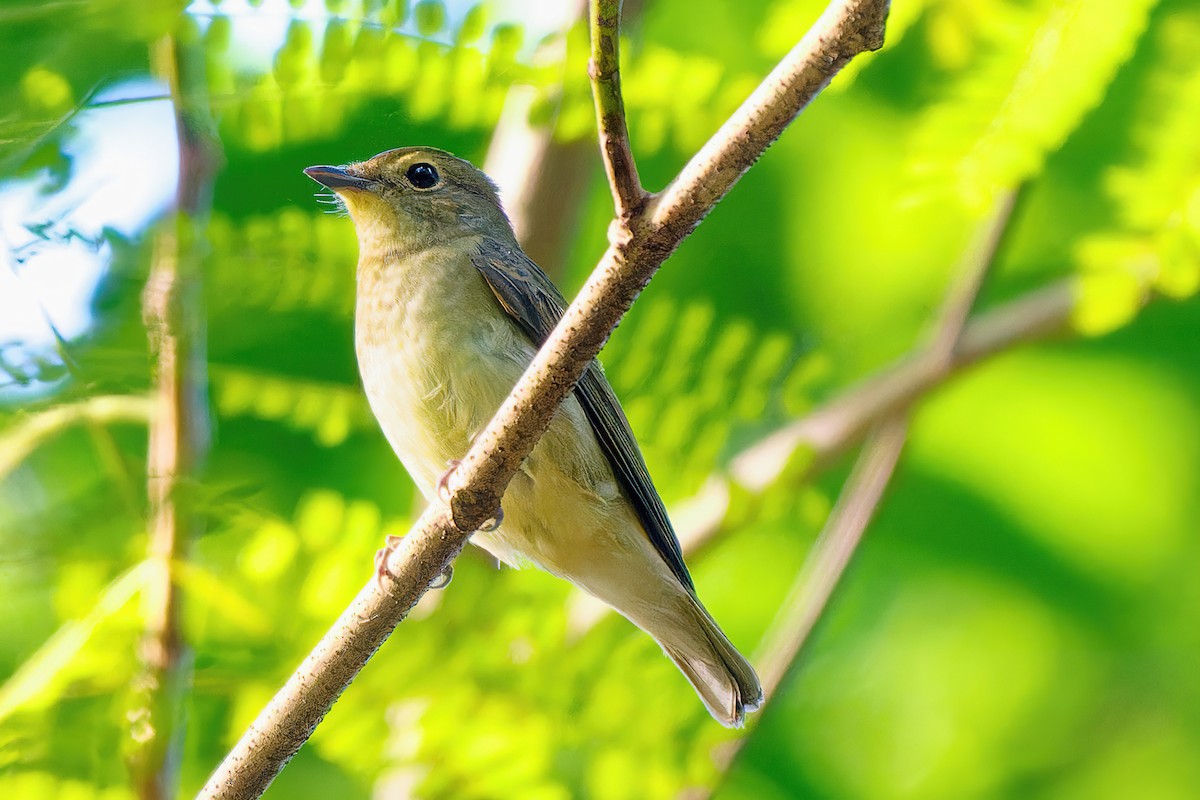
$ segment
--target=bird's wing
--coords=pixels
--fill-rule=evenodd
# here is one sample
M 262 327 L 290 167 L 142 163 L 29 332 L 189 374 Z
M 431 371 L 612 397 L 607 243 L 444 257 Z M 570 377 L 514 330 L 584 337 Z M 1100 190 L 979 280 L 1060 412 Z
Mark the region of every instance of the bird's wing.
M 654 487 L 630 426 L 616 396 L 597 363 L 593 361 L 578 382 L 574 392 L 618 481 L 632 505 L 653 545 L 684 586 L 694 591 L 694 585 L 684 562 L 680 546 L 660 497 Z M 544 272 L 519 249 L 484 241 L 471 260 L 487 282 L 503 308 L 538 347 L 542 345 L 566 310 L 565 299 Z

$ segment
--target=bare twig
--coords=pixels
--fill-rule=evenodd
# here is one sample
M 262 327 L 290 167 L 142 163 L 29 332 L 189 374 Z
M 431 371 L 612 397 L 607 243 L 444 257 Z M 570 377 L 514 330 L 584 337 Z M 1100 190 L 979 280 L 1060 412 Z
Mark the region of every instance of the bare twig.
M 781 131 L 855 53 L 881 46 L 887 0 L 845 0 L 833 3 L 820 22 L 820 35 L 804 37 L 809 52 L 792 51 L 785 63 L 791 66 L 777 69 L 735 115 L 736 124 L 724 126 L 705 148 L 705 160 L 691 162 L 669 190 L 668 203 L 621 226 L 595 271 L 487 428 L 480 434 L 449 481 L 450 502 L 431 504 L 383 565 L 397 579 L 387 588 L 372 579 L 257 719 L 200 793 L 203 798 L 248 798 L 260 795 L 380 644 L 460 552 L 468 536 L 495 513 L 507 484 L 621 317 L 660 265 Z M 691 203 L 682 196 L 685 191 L 697 192 Z
M 892 411 L 905 406 L 955 372 L 1022 343 L 1039 340 L 1070 331 L 1071 317 L 1078 302 L 1075 281 L 1065 280 L 1032 292 L 982 315 L 967 325 L 946 369 L 940 369 L 938 356 L 930 348 L 909 356 L 740 453 L 732 460 L 730 474 L 738 484 L 753 491 L 761 491 L 777 480 L 795 454 L 807 451 L 810 457 L 808 470 L 817 470 L 861 440 L 872 424 Z
M 603 160 L 613 194 L 616 217 L 620 220 L 627 220 L 640 211 L 648 196 L 641 185 L 631 148 L 620 82 L 620 59 L 619 42 L 622 0 L 590 0 L 591 55 L 589 69 L 597 115 L 599 140 Z
M 863 440 L 871 426 L 897 411 L 903 409 L 954 374 L 992 356 L 1021 344 L 1068 332 L 1078 298 L 1073 281 L 1063 281 L 1031 292 L 963 323 L 965 301 L 949 299 L 939 339 L 924 349 L 908 356 L 799 419 L 741 451 L 731 461 L 729 472 L 714 473 L 696 495 L 682 504 L 698 512 L 676 518 L 678 535 L 685 552 L 693 554 L 705 547 L 719 531 L 724 520 L 733 483 L 754 493 L 762 492 L 776 482 L 799 453 L 807 457 L 793 478 L 800 481 L 824 469 L 847 450 Z M 995 225 L 986 227 L 973 252 L 992 252 L 999 243 L 989 238 L 1000 228 Z M 944 333 L 952 325 L 961 326 L 961 334 L 951 347 Z M 1008 199 L 997 210 L 997 219 L 1011 213 Z M 971 296 L 960 283 L 960 297 Z
M 906 407 L 888 414 L 870 433 L 859 458 L 825 526 L 815 542 L 767 637 L 759 669 L 768 703 L 793 667 L 829 602 L 880 503 L 900 457 L 908 431 L 910 409 Z M 938 372 L 947 373 L 956 344 L 963 333 L 966 320 L 1009 228 L 1017 193 L 1011 193 L 1003 197 L 960 263 L 955 281 L 950 290 L 930 350 L 938 360 Z M 744 737 L 717 753 L 725 776 L 748 737 Z
M 200 255 L 197 250 L 210 204 L 213 178 L 220 162 L 215 137 L 207 123 L 203 73 L 196 74 L 196 54 L 185 51 L 172 35 L 161 40 L 155 54 L 156 68 L 168 81 L 173 96 L 180 153 L 180 169 L 174 221 L 159 235 L 143 300 L 143 313 L 157 370 L 149 435 L 147 490 L 149 505 L 149 575 L 143 596 L 146 619 L 142 647 L 143 670 L 136 683 L 138 702 L 129 715 L 134 748 L 129 757 L 134 785 L 142 800 L 173 798 L 176 790 L 181 711 L 190 662 L 179 628 L 180 599 L 173 575 L 173 563 L 182 556 L 203 525 L 188 491 L 209 447 L 204 319 L 201 307 Z
M 897 463 L 907 435 L 908 415 L 902 412 L 885 419 L 869 436 L 863 450 L 824 528 L 816 541 L 792 590 L 781 606 L 782 612 L 765 638 L 768 643 L 759 665 L 766 699 L 772 698 L 826 607 L 880 502 Z

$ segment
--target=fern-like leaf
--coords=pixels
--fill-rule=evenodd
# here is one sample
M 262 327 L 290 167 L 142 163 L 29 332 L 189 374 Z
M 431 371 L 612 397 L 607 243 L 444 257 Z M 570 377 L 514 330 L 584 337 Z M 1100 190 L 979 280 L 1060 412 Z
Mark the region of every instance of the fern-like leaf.
M 1129 0 L 1119 3 L 1098 3 L 1085 0 L 1059 0 L 1055 2 L 1007 6 L 999 19 L 993 19 L 980 57 L 952 79 L 944 100 L 929 109 L 914 133 L 912 164 L 914 171 L 934 187 L 945 187 L 973 208 L 987 208 L 997 193 L 1016 185 L 1040 171 L 1046 155 L 1061 145 L 1089 110 L 1099 102 L 1116 71 L 1133 50 L 1156 0 Z
M 1177 299 L 1200 292 L 1200 137 L 1196 121 L 1200 119 L 1200 64 L 1195 57 L 1200 50 L 1200 10 L 1167 16 L 1157 33 L 1156 42 L 1160 57 L 1140 90 L 1134 138 L 1138 154 L 1133 161 L 1110 169 L 1105 181 L 1117 213 L 1118 225 L 1086 237 L 1077 248 L 1083 292 L 1075 322 L 1083 332 L 1102 333 L 1120 326 L 1133 317 L 1152 291 Z
M 353 432 L 373 425 L 373 419 L 359 388 L 286 377 L 267 375 L 256 372 L 218 366 L 212 370 L 214 395 L 219 413 L 224 416 L 250 416 L 282 423 L 290 427 L 310 433 L 320 445 L 337 446 Z
M 786 401 L 783 393 L 796 394 L 811 386 L 811 377 L 820 373 L 808 367 L 809 357 L 802 358 L 798 342 L 782 332 L 763 332 L 745 319 L 717 321 L 712 306 L 697 302 L 681 306 L 662 300 L 642 309 L 605 351 L 607 370 L 641 444 L 660 492 L 668 499 L 693 494 L 706 477 L 719 466 L 718 461 L 740 431 L 778 423 L 795 404 Z

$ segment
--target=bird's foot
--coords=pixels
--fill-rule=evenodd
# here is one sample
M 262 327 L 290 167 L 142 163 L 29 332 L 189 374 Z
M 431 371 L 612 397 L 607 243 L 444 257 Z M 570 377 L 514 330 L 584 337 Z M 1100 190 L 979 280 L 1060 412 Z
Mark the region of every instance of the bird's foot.
M 381 584 L 385 577 L 394 581 L 398 579 L 397 575 L 388 568 L 387 563 L 389 558 L 402 541 L 401 537 L 389 535 L 386 540 L 385 546 L 377 551 L 375 558 L 375 580 Z M 453 565 L 448 565 L 430 585 L 429 589 L 442 589 L 450 584 L 453 574 Z
M 385 546 L 377 551 L 375 558 L 375 579 L 380 585 L 385 577 L 392 579 L 393 581 L 397 580 L 397 576 L 388 568 L 387 563 L 389 558 L 401 542 L 401 537 L 389 535 L 386 540 Z
M 454 472 L 461 464 L 461 460 L 457 459 L 452 459 L 447 462 L 448 469 L 440 478 L 437 483 L 436 488 L 437 495 L 442 502 L 449 505 L 451 498 L 451 493 L 449 487 L 449 480 Z

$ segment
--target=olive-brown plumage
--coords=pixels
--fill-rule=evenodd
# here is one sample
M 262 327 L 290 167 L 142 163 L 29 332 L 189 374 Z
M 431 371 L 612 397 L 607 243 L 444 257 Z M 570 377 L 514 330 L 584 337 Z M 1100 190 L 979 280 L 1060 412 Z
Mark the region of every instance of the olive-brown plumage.
M 494 414 L 566 308 L 560 292 L 518 246 L 491 181 L 470 164 L 438 149 L 420 147 L 391 150 L 349 167 L 311 167 L 305 172 L 339 194 L 356 225 L 360 246 L 357 280 L 356 349 L 367 396 L 389 442 L 425 496 L 432 501 L 447 463 L 462 456 Z M 592 364 L 512 481 L 503 500 L 504 521 L 497 530 L 476 533 L 472 540 L 511 566 L 531 563 L 569 580 L 614 608 L 655 638 L 690 681 L 716 720 L 734 727 L 762 701 L 757 675 L 699 603 L 673 530 L 618 401 L 596 362 Z

